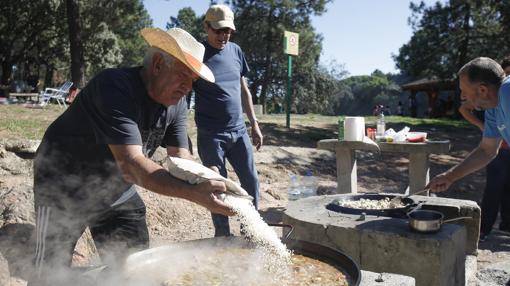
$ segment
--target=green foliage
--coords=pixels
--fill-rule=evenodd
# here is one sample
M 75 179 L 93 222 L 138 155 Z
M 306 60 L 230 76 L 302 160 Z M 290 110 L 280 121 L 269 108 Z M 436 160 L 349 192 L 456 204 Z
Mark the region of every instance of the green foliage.
M 2 66 L 2 83 L 6 83 L 11 74 L 12 65 L 24 66 L 25 73 L 31 72 L 37 74 L 46 73 L 47 84 L 53 84 L 47 80 L 51 78 L 53 71 L 58 70 L 62 78 L 69 78 L 70 61 L 69 56 L 69 40 L 66 8 L 63 0 L 34 1 L 24 0 L 15 1 L 1 0 L 0 14 L 0 59 Z M 141 63 L 145 44 L 139 32 L 141 28 L 151 26 L 151 20 L 143 5 L 143 0 L 90 0 L 86 1 L 78 1 L 82 28 L 81 39 L 84 45 L 84 53 L 87 73 L 85 77 L 89 78 L 102 68 L 117 66 L 129 66 Z
M 428 7 L 422 2 L 418 4 L 414 3 L 409 4 L 413 14 L 409 21 L 414 31 L 411 40 L 400 48 L 398 55 L 394 55 L 394 60 L 402 73 L 417 77 L 425 77 L 436 76 L 444 78 L 452 77 L 463 64 L 475 57 L 486 56 L 499 60 L 506 56 L 510 51 L 510 47 L 507 43 L 510 39 L 510 1 L 499 1 L 451 0 L 446 3 L 437 2 L 434 6 Z
M 335 111 L 336 114 L 355 115 L 368 115 L 372 113 L 372 109 L 375 104 L 379 104 L 388 105 L 394 101 L 401 92 L 399 86 L 393 81 L 388 78 L 388 76 L 377 70 L 369 76 L 366 75 L 349 77 L 341 82 L 344 87 L 337 95 L 339 104 Z
M 179 27 L 187 31 L 197 39 L 201 39 L 205 37 L 204 32 L 202 21 L 203 21 L 203 17 L 197 17 L 195 11 L 190 7 L 186 7 L 178 11 L 177 17 L 171 16 L 169 21 L 166 26 L 167 29 L 175 27 Z
M 319 68 L 319 58 L 322 47 L 322 36 L 314 31 L 310 19 L 311 15 L 319 15 L 326 11 L 325 7 L 329 0 L 313 1 L 290 1 L 282 0 L 278 1 L 270 0 L 259 1 L 247 0 L 232 1 L 234 11 L 236 15 L 236 26 L 238 31 L 233 39 L 242 47 L 246 54 L 251 70 L 249 76 L 251 93 L 256 95 L 261 103 L 265 103 L 268 98 L 273 98 L 282 103 L 286 91 L 287 69 L 287 55 L 283 55 L 283 32 L 286 30 L 299 33 L 299 41 L 300 55 L 293 60 L 293 84 L 294 92 L 293 110 L 300 112 L 322 112 L 322 107 L 331 104 L 317 96 L 325 81 L 332 78 L 323 75 Z
M 57 19 L 65 16 L 64 12 L 59 4 L 51 1 L 36 1 L 24 0 L 16 1 L 2 0 L 0 6 L 0 51 L 0 58 L 2 69 L 2 76 L 1 83 L 6 84 L 11 75 L 13 65 L 21 65 L 26 63 L 30 63 L 34 66 L 43 65 L 54 65 L 49 57 L 61 57 L 65 52 L 65 48 L 61 45 L 57 39 L 63 35 L 65 31 L 62 25 L 58 25 Z M 27 69 L 31 68 L 27 64 Z
M 142 61 L 143 57 L 143 52 L 146 46 L 144 41 L 139 32 L 142 28 L 150 26 L 152 24 L 149 16 L 143 5 L 142 0 L 114 0 L 110 1 L 102 0 L 91 0 L 87 1 L 80 1 L 82 11 L 81 14 L 85 47 L 85 55 L 88 66 L 87 73 L 89 78 L 99 71 L 107 67 L 139 65 Z

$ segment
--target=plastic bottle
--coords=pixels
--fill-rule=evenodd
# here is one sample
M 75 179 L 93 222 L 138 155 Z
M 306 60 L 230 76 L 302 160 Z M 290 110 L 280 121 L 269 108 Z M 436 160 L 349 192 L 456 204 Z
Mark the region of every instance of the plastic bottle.
M 300 199 L 302 196 L 302 189 L 299 184 L 298 179 L 298 177 L 294 174 L 290 174 L 290 182 L 288 192 L 288 200 L 290 201 Z
M 302 197 L 305 197 L 312 196 L 316 195 L 318 185 L 317 178 L 312 175 L 312 171 L 308 169 L 305 173 L 305 176 L 302 177 L 302 184 L 303 188 L 302 193 Z
M 383 137 L 385 132 L 385 124 L 384 113 L 381 111 L 378 116 L 377 121 L 376 136 L 380 136 Z

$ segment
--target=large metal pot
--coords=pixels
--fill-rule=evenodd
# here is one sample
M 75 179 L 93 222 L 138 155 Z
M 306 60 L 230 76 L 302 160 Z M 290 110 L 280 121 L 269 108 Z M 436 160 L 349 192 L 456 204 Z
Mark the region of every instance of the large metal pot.
M 430 210 L 415 210 L 408 213 L 408 224 L 411 229 L 418 232 L 425 233 L 434 233 L 440 230 L 442 224 L 445 223 L 465 219 L 470 219 L 473 217 L 460 217 L 444 220 L 444 216 L 441 212 Z
M 339 202 L 343 200 L 348 200 L 357 201 L 362 199 L 377 200 L 381 200 L 387 198 L 392 199 L 396 197 L 402 197 L 398 195 L 369 194 L 357 194 L 355 195 L 342 195 L 342 199 L 336 199 L 327 205 L 326 206 L 327 209 L 333 211 L 349 214 L 361 214 L 363 213 L 367 215 L 381 216 L 397 218 L 406 218 L 408 212 L 418 208 L 420 206 L 412 199 L 407 197 L 402 199 L 402 202 L 405 206 L 400 208 L 384 209 L 365 209 L 345 207 L 340 205 Z
M 175 261 L 180 264 L 179 257 L 183 257 L 185 251 L 195 251 L 213 247 L 221 248 L 225 250 L 239 248 L 251 248 L 254 246 L 242 237 L 217 237 L 176 243 L 149 249 L 135 253 L 129 256 L 126 262 L 125 267 L 126 273 L 151 273 L 151 270 L 166 265 L 164 261 L 168 261 L 171 256 L 176 257 Z M 330 248 L 309 242 L 287 239 L 284 244 L 296 254 L 299 254 L 326 262 L 343 272 L 349 278 L 349 285 L 359 286 L 361 278 L 360 270 L 357 264 L 345 254 Z

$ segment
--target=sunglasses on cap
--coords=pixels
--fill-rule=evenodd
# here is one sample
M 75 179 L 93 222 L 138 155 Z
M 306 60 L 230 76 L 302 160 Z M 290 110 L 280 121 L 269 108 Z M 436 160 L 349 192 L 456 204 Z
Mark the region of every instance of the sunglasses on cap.
M 218 29 L 213 28 L 210 24 L 211 23 L 207 23 L 208 28 L 212 30 L 214 33 L 218 35 L 223 34 L 233 34 L 234 32 L 235 31 L 227 27 Z

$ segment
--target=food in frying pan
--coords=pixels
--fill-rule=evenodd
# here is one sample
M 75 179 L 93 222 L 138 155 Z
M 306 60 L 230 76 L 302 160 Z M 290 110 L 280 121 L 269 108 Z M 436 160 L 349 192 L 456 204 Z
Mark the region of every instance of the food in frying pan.
M 375 200 L 367 199 L 362 198 L 358 200 L 342 200 L 338 201 L 338 204 L 343 207 L 359 209 L 387 209 L 402 208 L 406 206 L 399 200 L 392 200 L 388 197 L 379 200 Z

